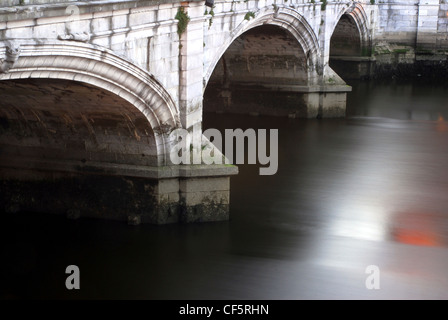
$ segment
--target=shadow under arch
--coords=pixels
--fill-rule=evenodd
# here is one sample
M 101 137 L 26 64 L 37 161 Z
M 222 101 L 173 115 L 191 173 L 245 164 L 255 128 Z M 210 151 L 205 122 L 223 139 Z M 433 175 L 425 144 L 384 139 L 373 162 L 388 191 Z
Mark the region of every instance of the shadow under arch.
M 351 6 L 343 8 L 338 14 L 332 33 L 330 43 L 330 67 L 340 76 L 345 80 L 350 80 L 370 77 L 373 71 L 372 52 L 372 42 L 368 17 L 362 5 L 358 3 L 355 3 Z
M 320 56 L 319 41 L 312 28 L 303 16 L 294 9 L 286 7 L 280 7 L 277 11 L 271 8 L 264 8 L 254 13 L 256 18 L 249 20 L 244 20 L 231 32 L 230 37 L 225 40 L 215 55 L 211 63 L 204 74 L 204 91 L 212 74 L 221 58 L 236 39 L 246 32 L 254 28 L 265 25 L 272 25 L 286 30 L 295 38 L 302 48 L 307 58 L 308 82 L 311 86 L 317 79 L 316 73 L 321 75 L 324 69 L 319 64 Z
M 370 55 L 372 46 L 372 40 L 370 24 L 367 14 L 362 4 L 355 2 L 350 6 L 342 9 L 335 20 L 335 24 L 333 28 L 333 33 L 340 21 L 341 17 L 345 16 L 349 16 L 351 20 L 354 24 L 359 33 L 361 52 L 362 55 Z

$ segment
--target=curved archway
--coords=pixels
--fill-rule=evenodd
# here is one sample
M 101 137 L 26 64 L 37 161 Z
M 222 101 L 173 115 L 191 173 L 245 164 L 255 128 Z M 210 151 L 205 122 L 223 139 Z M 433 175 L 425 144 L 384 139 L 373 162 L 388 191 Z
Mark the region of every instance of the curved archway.
M 295 10 L 287 7 L 283 7 L 276 10 L 269 8 L 265 8 L 256 12 L 254 19 L 248 21 L 244 20 L 233 31 L 230 36 L 221 46 L 217 51 L 204 76 L 204 91 L 212 74 L 221 58 L 231 45 L 237 39 L 243 34 L 251 29 L 265 25 L 270 25 L 279 27 L 289 32 L 300 45 L 306 57 L 306 62 L 308 74 L 308 82 L 314 81 L 313 73 L 322 73 L 322 69 L 319 65 L 319 60 L 320 52 L 318 39 L 313 30 L 304 17 Z
M 99 89 L 95 92 L 103 92 L 112 93 L 131 112 L 129 107 L 139 114 L 138 118 L 143 119 L 147 122 L 147 130 L 153 132 L 153 139 L 150 139 L 151 148 L 155 150 L 156 163 L 153 165 L 162 165 L 166 163 L 168 151 L 166 145 L 167 134 L 175 128 L 180 126 L 178 111 L 174 102 L 162 85 L 147 72 L 115 54 L 109 50 L 88 44 L 72 42 L 40 43 L 21 43 L 21 53 L 17 62 L 8 73 L 0 74 L 0 81 L 17 81 L 25 79 L 40 79 L 47 82 L 52 80 L 69 81 L 84 84 Z M 97 111 L 107 113 L 108 108 L 101 107 Z
M 278 116 L 288 116 L 292 114 L 302 117 L 309 117 L 306 93 L 309 87 L 309 57 L 293 35 L 284 28 L 270 24 L 263 24 L 248 30 L 239 36 L 227 49 L 221 58 L 209 80 L 204 96 L 204 112 L 253 113 Z
M 356 79 L 370 76 L 371 38 L 368 19 L 364 8 L 358 3 L 354 3 L 353 5 L 340 11 L 335 22 L 330 42 L 330 67 L 345 80 Z

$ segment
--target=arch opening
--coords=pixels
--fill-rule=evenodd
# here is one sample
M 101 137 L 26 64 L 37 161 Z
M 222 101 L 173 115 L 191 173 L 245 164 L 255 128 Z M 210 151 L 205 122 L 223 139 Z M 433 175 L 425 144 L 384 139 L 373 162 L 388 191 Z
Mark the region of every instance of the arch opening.
M 253 113 L 280 116 L 288 115 L 292 113 L 305 117 L 307 112 L 304 96 L 300 92 L 308 83 L 308 58 L 303 48 L 294 36 L 286 29 L 273 25 L 262 25 L 253 28 L 245 32 L 232 42 L 218 62 L 208 82 L 204 95 L 204 112 Z
M 360 17 L 356 15 L 357 11 L 342 14 L 333 32 L 330 42 L 330 55 L 329 64 L 332 69 L 345 80 L 365 78 L 370 76 L 370 67 L 371 63 L 370 58 L 370 48 L 368 40 L 366 38 L 366 30 L 361 29 L 365 25 L 366 21 L 359 21 Z
M 349 14 L 345 14 L 341 16 L 341 17 L 333 32 L 330 44 L 330 57 L 351 56 L 361 56 L 361 40 L 359 32 L 355 22 L 353 18 Z

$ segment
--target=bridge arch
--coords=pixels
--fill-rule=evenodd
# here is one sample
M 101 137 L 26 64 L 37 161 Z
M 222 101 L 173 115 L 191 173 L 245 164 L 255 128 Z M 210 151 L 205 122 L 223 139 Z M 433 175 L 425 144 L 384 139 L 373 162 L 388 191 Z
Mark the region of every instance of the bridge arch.
M 341 7 L 343 8 L 338 11 L 331 34 L 330 43 L 330 55 L 329 62 L 332 69 L 345 80 L 364 78 L 369 78 L 373 69 L 370 58 L 372 54 L 372 38 L 370 24 L 368 17 L 362 5 L 356 2 Z
M 230 37 L 228 37 L 217 51 L 204 76 L 204 91 L 211 77 L 212 74 L 221 58 L 231 45 L 237 39 L 246 32 L 254 28 L 265 25 L 270 25 L 279 27 L 289 32 L 295 38 L 302 48 L 307 58 L 306 62 L 309 82 L 315 81 L 317 77 L 313 77 L 313 73 L 322 73 L 322 69 L 319 65 L 319 58 L 320 54 L 319 45 L 319 41 L 312 28 L 303 16 L 294 9 L 287 7 L 278 7 L 274 9 L 270 7 L 261 9 L 255 12 L 255 18 L 248 20 L 244 20 L 230 33 Z
M 59 41 L 52 43 L 37 43 L 25 42 L 19 43 L 21 51 L 18 60 L 7 73 L 0 73 L 0 81 L 13 82 L 31 80 L 48 81 L 53 84 L 56 79 L 62 82 L 82 84 L 97 95 L 112 93 L 130 113 L 135 114 L 135 118 L 140 122 L 140 129 L 148 133 L 145 138 L 150 147 L 153 159 L 151 165 L 163 165 L 168 162 L 169 152 L 167 148 L 167 134 L 172 130 L 180 126 L 179 112 L 173 100 L 160 83 L 146 71 L 136 66 L 107 49 L 92 45 L 73 41 Z M 108 110 L 107 106 L 98 106 L 98 112 Z

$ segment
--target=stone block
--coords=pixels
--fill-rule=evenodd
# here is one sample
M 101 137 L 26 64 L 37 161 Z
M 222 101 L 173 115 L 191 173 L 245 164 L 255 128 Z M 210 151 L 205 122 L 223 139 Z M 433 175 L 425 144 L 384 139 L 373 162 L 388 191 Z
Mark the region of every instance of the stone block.
M 95 33 L 107 31 L 111 30 L 111 18 L 109 17 L 105 17 L 103 18 L 98 18 L 91 21 L 91 31 Z
M 164 5 L 160 5 L 159 8 L 159 10 L 157 12 L 157 18 L 158 22 L 160 22 L 174 19 L 176 15 L 176 11 L 175 11 L 170 7 L 163 8 Z M 171 3 L 170 6 L 172 6 Z
M 179 181 L 176 177 L 175 179 L 163 179 L 159 180 L 157 185 L 155 188 L 155 193 L 161 195 L 169 193 L 178 192 L 180 187 Z
M 111 26 L 113 30 L 124 28 L 128 27 L 128 16 L 124 15 L 114 15 L 111 19 Z
M 179 203 L 180 199 L 180 195 L 178 191 L 176 192 L 166 193 L 158 195 L 156 195 L 156 196 L 158 203 Z
M 439 12 L 439 8 L 438 7 L 434 7 L 432 8 L 427 10 L 427 16 L 438 16 Z
M 229 197 L 230 191 L 208 191 L 206 192 L 195 192 L 181 193 L 182 201 L 189 206 L 192 206 L 200 204 L 224 204 L 229 205 Z
M 198 17 L 202 17 L 205 9 L 204 8 L 203 3 L 199 2 L 190 2 L 188 7 L 187 9 L 188 15 L 192 18 Z
M 161 3 L 163 4 L 159 4 L 158 8 L 159 12 L 161 10 L 172 9 L 174 8 L 173 3 Z
M 148 23 L 153 20 L 150 20 L 151 16 L 147 14 L 149 13 L 147 12 L 134 12 L 129 15 L 129 26 L 132 27 L 142 25 Z
M 181 179 L 179 183 L 179 187 L 181 192 L 185 193 L 204 192 L 211 190 L 226 191 L 230 190 L 230 178 L 226 177 L 214 177 L 212 178 L 201 178 Z
M 4 33 L 5 37 L 5 38 L 14 39 L 31 39 L 34 37 L 33 34 L 33 29 L 32 27 L 12 28 L 9 26 L 9 22 L 8 21 L 7 26 L 7 27 Z
M 309 94 L 304 94 L 304 100 L 306 104 L 307 108 L 307 113 L 306 117 L 309 118 L 315 118 L 318 116 L 319 110 L 319 93 L 307 93 Z
M 199 39 L 202 43 L 203 41 L 203 31 L 202 27 L 194 30 L 195 29 L 190 28 L 190 24 L 185 34 L 182 39 L 185 40 L 187 40 L 189 43 L 194 40 L 198 40 Z
M 92 18 L 95 19 L 100 18 L 104 18 L 109 17 L 114 14 L 114 12 L 106 11 L 97 11 L 92 14 Z M 130 11 L 126 10 L 127 11 L 126 14 Z
M 182 46 L 180 50 L 181 50 L 183 54 L 190 54 L 188 55 L 195 54 L 202 54 L 203 50 L 203 40 L 204 39 L 200 38 L 199 39 L 189 40 L 181 39 L 181 44 Z
M 323 93 L 322 108 L 321 113 L 323 118 L 332 118 L 345 117 L 346 113 L 346 93 Z
M 196 75 L 196 77 L 190 76 L 187 77 L 188 81 L 182 81 L 181 79 L 181 84 L 180 84 L 184 89 L 182 90 L 180 98 L 183 100 L 187 101 L 193 99 L 193 98 L 202 97 L 203 87 L 202 77 L 199 77 Z M 196 74 L 197 74 L 199 74 L 201 70 L 197 70 Z M 188 82 L 188 85 L 184 85 L 187 84 Z
M 110 41 L 108 36 L 97 36 L 93 39 L 92 40 L 92 44 L 103 47 L 108 48 Z
M 165 77 L 163 82 L 164 82 L 165 87 L 170 88 L 177 87 L 179 84 L 179 76 L 177 72 L 169 72 L 171 73 L 167 73 Z

